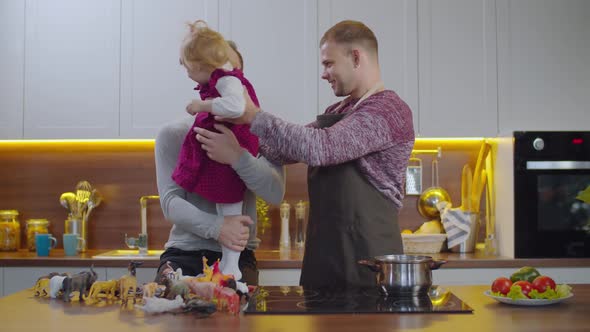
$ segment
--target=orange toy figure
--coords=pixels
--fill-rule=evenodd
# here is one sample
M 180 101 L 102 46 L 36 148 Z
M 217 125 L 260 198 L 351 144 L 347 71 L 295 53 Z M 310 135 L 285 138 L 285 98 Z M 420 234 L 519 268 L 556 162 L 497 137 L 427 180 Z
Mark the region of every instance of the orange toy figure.
M 208 260 L 204 255 L 202 258 L 203 268 L 203 272 L 200 277 L 198 275 L 196 278 L 197 281 L 202 282 L 210 282 L 213 274 L 213 271 L 210 266 L 207 265 Z
M 226 275 L 222 274 L 219 268 L 219 261 L 216 261 L 213 265 L 212 271 L 211 281 L 215 283 L 217 285 L 223 286 L 223 282 L 234 278 L 233 275 Z
M 226 310 L 233 314 L 238 314 L 240 310 L 240 300 L 239 296 L 236 291 L 230 288 L 226 287 L 216 286 L 214 292 L 214 296 L 217 301 L 217 309 L 220 311 Z

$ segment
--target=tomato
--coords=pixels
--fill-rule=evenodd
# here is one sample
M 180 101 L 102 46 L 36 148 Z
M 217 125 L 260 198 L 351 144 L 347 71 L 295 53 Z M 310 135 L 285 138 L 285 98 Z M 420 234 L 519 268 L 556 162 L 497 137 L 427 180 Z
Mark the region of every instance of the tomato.
M 531 283 L 527 281 L 522 280 L 514 283 L 513 286 L 515 286 L 517 285 L 521 287 L 521 290 L 524 295 L 530 298 L 528 294 L 533 288 L 532 284 Z
M 556 286 L 556 284 L 553 279 L 547 276 L 542 275 L 535 278 L 532 284 L 533 289 L 535 289 L 540 293 L 544 293 L 547 289 L 548 288 L 555 290 Z
M 505 277 L 499 277 L 494 280 L 491 287 L 492 292 L 498 293 L 496 292 L 498 292 L 504 295 L 506 295 L 509 291 L 512 284 L 511 280 Z

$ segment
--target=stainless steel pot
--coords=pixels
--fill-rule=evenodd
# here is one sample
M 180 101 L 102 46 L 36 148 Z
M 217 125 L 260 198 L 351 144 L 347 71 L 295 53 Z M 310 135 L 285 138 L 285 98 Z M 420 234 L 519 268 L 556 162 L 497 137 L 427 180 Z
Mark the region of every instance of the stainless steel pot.
M 383 295 L 388 296 L 396 295 L 411 296 L 426 296 L 432 284 L 432 270 L 438 269 L 441 265 L 447 262 L 443 260 L 434 260 L 429 256 L 393 255 L 385 255 L 383 256 L 377 256 L 371 259 L 358 261 L 359 264 L 364 265 L 376 273 L 376 283 Z

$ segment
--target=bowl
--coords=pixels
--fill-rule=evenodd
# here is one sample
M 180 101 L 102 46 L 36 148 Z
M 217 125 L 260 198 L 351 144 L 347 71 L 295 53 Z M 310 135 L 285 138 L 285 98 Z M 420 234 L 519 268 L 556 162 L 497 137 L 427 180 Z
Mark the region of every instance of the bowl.
M 450 196 L 446 190 L 440 187 L 430 187 L 423 192 L 419 197 L 417 206 L 420 214 L 426 218 L 431 219 L 435 219 L 439 217 L 440 213 L 437 208 L 437 204 L 442 201 L 451 202 Z

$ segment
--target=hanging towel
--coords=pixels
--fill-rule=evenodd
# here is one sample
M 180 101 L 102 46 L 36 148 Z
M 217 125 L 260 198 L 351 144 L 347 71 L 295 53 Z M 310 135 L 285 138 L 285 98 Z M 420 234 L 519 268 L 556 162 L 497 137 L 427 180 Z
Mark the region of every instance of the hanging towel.
M 451 203 L 443 201 L 437 204 L 437 209 L 439 210 L 442 224 L 447 234 L 448 248 L 451 248 L 464 242 L 467 240 L 471 232 L 472 227 L 471 226 L 473 213 L 465 211 L 459 208 L 452 208 Z

